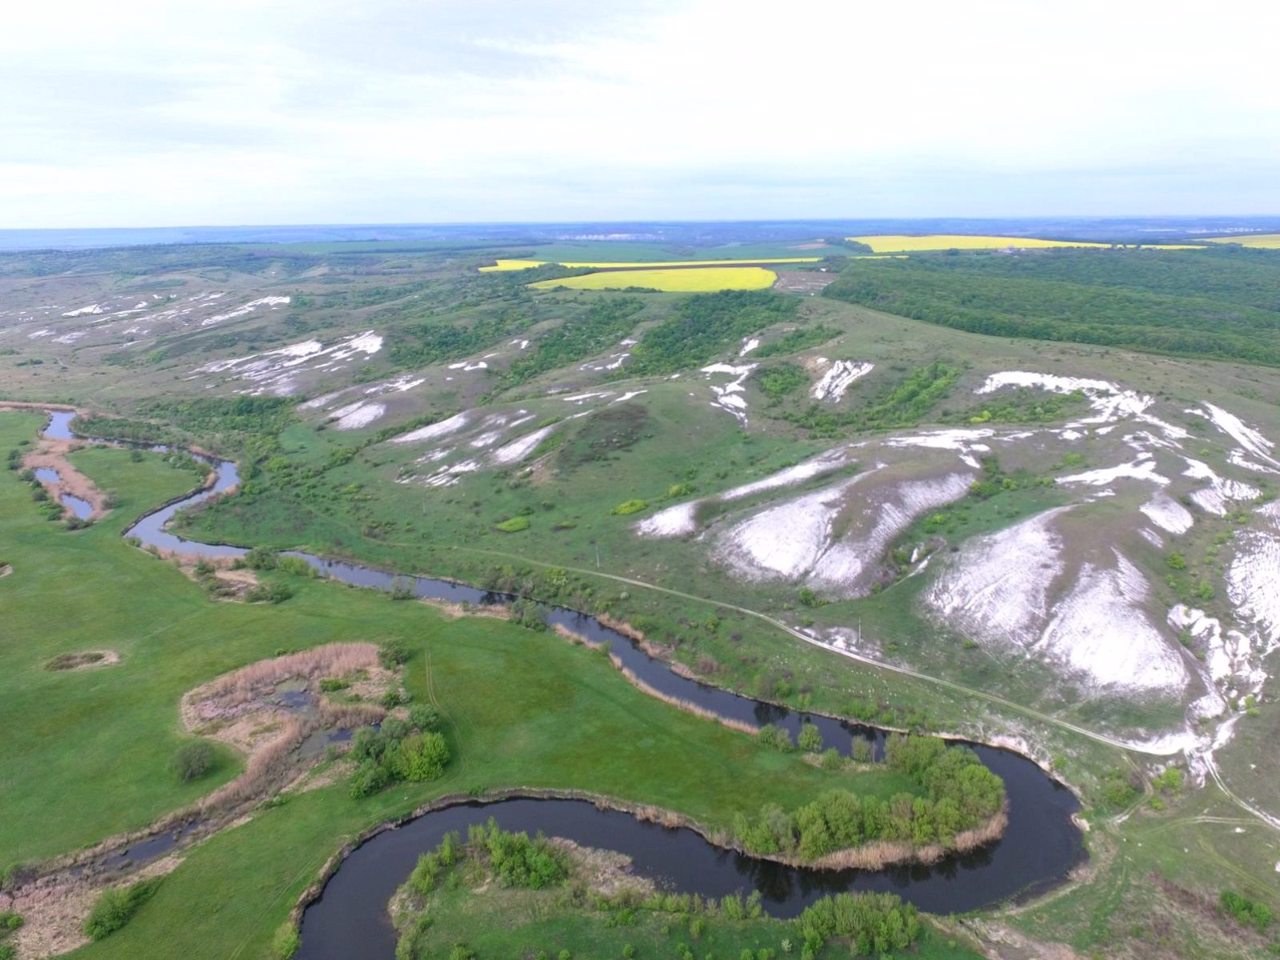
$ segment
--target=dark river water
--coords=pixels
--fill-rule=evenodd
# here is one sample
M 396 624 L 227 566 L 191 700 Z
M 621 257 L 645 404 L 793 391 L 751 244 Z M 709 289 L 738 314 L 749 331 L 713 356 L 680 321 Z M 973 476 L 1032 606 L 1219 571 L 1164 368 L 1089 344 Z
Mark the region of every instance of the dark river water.
M 418 856 L 437 845 L 444 834 L 493 817 L 505 828 L 565 837 L 586 845 L 619 851 L 632 856 L 636 870 L 675 890 L 712 896 L 760 890 L 767 913 L 789 917 L 825 894 L 847 890 L 891 891 L 933 913 L 963 912 L 1035 893 L 1061 881 L 1084 856 L 1082 837 L 1071 816 L 1079 807 L 1075 796 L 1027 758 L 1007 750 L 966 743 L 1004 781 L 1009 802 L 1009 823 L 1003 838 L 979 850 L 947 857 L 935 864 L 899 866 L 881 870 L 827 871 L 787 867 L 719 849 L 691 830 L 644 823 L 625 813 L 599 810 L 586 801 L 515 799 L 486 803 L 465 803 L 424 815 L 372 838 L 351 852 L 303 914 L 300 959 L 361 958 L 392 960 L 395 936 L 385 908 L 395 889 L 406 879 Z M 797 734 L 803 722 L 816 723 L 826 745 L 848 755 L 855 737 L 870 741 L 879 755 L 885 731 L 761 702 L 679 676 L 624 635 L 583 613 L 551 606 L 547 619 L 608 648 L 643 681 L 661 692 L 691 702 L 722 717 L 755 725 L 774 723 Z M 386 591 L 408 587 L 418 597 L 477 604 L 503 603 L 514 598 L 439 579 L 400 575 L 292 551 L 325 576 L 341 582 Z M 217 557 L 244 555 L 246 548 L 199 543 L 170 534 L 164 527 L 177 511 L 237 486 L 239 476 L 233 462 L 203 458 L 216 472 L 215 484 L 145 515 L 125 532 L 147 544 L 190 555 Z M 69 434 L 70 414 L 60 427 Z

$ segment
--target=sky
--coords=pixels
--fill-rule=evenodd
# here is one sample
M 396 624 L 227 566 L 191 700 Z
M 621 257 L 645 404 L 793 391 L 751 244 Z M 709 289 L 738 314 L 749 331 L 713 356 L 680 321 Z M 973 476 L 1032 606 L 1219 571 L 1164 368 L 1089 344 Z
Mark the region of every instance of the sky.
M 10 5 L 0 35 L 0 228 L 254 224 L 990 216 L 1280 214 L 1280 87 L 1275 46 L 1280 6 L 1269 2 L 970 0 L 751 2 L 407 0 L 204 0 L 64 0 Z

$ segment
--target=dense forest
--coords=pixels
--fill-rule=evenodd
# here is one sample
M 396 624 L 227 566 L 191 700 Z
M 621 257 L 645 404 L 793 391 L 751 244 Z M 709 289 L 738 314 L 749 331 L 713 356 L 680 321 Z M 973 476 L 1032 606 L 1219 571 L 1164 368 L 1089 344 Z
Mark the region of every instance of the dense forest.
M 825 296 L 924 321 L 979 334 L 1087 343 L 1168 354 L 1280 365 L 1280 285 L 1272 256 L 1105 251 L 1015 255 L 945 255 L 900 261 L 853 261 L 825 292 Z

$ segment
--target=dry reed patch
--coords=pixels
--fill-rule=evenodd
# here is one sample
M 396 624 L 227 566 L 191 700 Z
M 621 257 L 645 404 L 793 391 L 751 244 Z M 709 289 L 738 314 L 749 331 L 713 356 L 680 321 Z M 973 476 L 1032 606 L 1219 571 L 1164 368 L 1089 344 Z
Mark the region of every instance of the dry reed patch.
M 44 669 L 51 671 L 67 671 L 87 669 L 117 664 L 121 662 L 121 658 L 118 652 L 108 649 L 59 654 L 45 663 Z
M 643 897 L 651 895 L 658 889 L 651 879 L 632 873 L 632 858 L 619 852 L 580 845 L 566 838 L 551 837 L 548 842 L 563 851 L 570 857 L 572 878 L 594 892 L 610 898 L 621 894 L 633 894 Z
M 321 771 L 312 770 L 303 772 L 299 777 L 285 787 L 283 792 L 296 793 L 304 793 L 330 786 L 348 778 L 356 769 L 355 763 L 347 757 L 335 761 Z
M 5 563 L 0 563 L 0 578 L 7 577 L 13 573 L 13 568 L 11 564 Z
M 202 813 L 230 807 L 262 797 L 295 779 L 300 761 L 295 751 L 309 733 L 318 729 L 366 724 L 385 717 L 385 710 L 370 703 L 336 703 L 325 699 L 319 684 L 324 678 L 356 678 L 346 692 L 376 699 L 399 682 L 396 674 L 379 666 L 377 646 L 367 643 L 333 644 L 250 664 L 190 691 L 182 698 L 181 715 L 187 731 L 221 741 L 248 755 L 243 773 L 199 802 Z M 303 709 L 289 707 L 278 699 L 279 687 L 284 682 L 302 683 L 294 692 L 312 697 L 312 703 Z
M 1007 810 L 1003 809 L 981 826 L 956 834 L 951 843 L 946 845 L 936 843 L 920 846 L 902 841 L 875 841 L 853 848 L 835 851 L 807 864 L 818 869 L 857 869 L 878 870 L 890 865 L 907 862 L 934 863 L 950 852 L 966 852 L 990 843 L 1002 836 L 1008 824 Z M 785 861 L 798 865 L 806 865 L 801 861 Z
M 107 877 L 61 872 L 24 885 L 12 894 L 0 894 L 0 910 L 11 910 L 23 916 L 24 924 L 12 937 L 19 958 L 43 958 L 67 953 L 90 942 L 83 932 L 83 926 L 94 904 L 103 891 L 118 884 L 107 882 Z M 171 855 L 157 859 L 131 874 L 117 885 L 126 886 L 144 879 L 168 875 L 182 862 L 181 856 Z
M 89 502 L 92 508 L 90 519 L 97 520 L 106 515 L 108 510 L 106 497 L 89 478 L 73 467 L 67 457 L 70 452 L 85 446 L 84 441 L 41 438 L 36 448 L 24 456 L 21 464 L 24 469 L 48 468 L 58 472 L 59 481 L 42 483 L 51 500 L 60 501 L 62 494 L 69 494 Z
M 309 684 L 325 677 L 342 677 L 362 670 L 369 671 L 381 670 L 377 646 L 371 643 L 347 643 L 328 645 L 255 662 L 217 678 L 187 693 L 183 699 L 184 722 L 189 715 L 196 721 L 224 714 L 235 707 L 272 695 L 279 684 L 288 680 L 301 679 Z
M 421 602 L 437 610 L 451 620 L 466 617 L 485 617 L 503 620 L 511 620 L 511 613 L 508 607 L 501 605 L 472 605 L 422 597 Z
M 240 600 L 260 582 L 254 570 L 232 568 L 238 559 L 230 557 L 208 558 L 195 558 L 188 554 L 171 554 L 169 558 L 184 576 L 206 588 L 213 600 Z

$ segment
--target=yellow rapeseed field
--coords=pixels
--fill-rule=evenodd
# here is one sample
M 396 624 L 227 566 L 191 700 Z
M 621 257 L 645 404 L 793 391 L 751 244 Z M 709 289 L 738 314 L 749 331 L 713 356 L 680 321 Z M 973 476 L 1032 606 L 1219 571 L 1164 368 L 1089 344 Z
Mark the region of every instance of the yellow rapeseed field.
M 493 272 L 512 271 L 529 269 L 543 265 L 544 261 L 519 259 L 497 259 L 495 264 L 479 267 L 480 272 Z
M 1247 247 L 1270 249 L 1280 249 L 1280 234 L 1264 234 L 1242 235 L 1224 237 L 1208 238 L 1209 242 L 1220 243 L 1235 243 Z
M 561 266 L 568 268 L 617 269 L 653 269 L 657 268 L 734 266 L 745 264 L 770 264 L 775 265 L 819 262 L 820 257 L 796 257 L 794 258 L 752 258 L 713 260 L 650 261 L 630 262 L 559 262 Z
M 698 268 L 747 264 L 774 264 L 811 263 L 820 261 L 820 257 L 797 257 L 793 258 L 753 258 L 718 260 L 643 261 L 623 262 L 583 262 L 500 259 L 493 265 L 479 267 L 480 272 L 511 271 L 529 269 L 552 262 L 569 269 L 647 269 L 689 267 Z
M 875 253 L 900 252 L 919 252 L 955 249 L 973 250 L 1015 248 L 1089 247 L 1104 248 L 1112 245 L 1103 243 L 1073 242 L 1029 238 L 980 235 L 874 235 L 852 237 L 847 239 L 868 245 Z
M 712 292 L 726 290 L 761 290 L 770 288 L 777 279 L 775 272 L 759 267 L 712 267 L 708 268 L 621 270 L 594 273 L 568 278 L 539 281 L 530 286 L 540 289 L 564 288 L 586 290 L 621 289 L 629 287 L 639 287 L 655 289 L 665 292 Z
M 1119 246 L 1127 250 L 1130 246 L 1105 243 L 1048 240 L 1036 238 L 981 235 L 873 235 L 853 237 L 847 239 L 869 245 L 876 254 L 893 253 L 930 252 L 954 249 L 965 250 L 997 250 L 1009 248 L 1026 249 L 1067 248 L 1098 248 L 1103 249 Z M 1141 249 L 1178 250 L 1203 249 L 1202 245 L 1192 244 L 1143 244 Z

